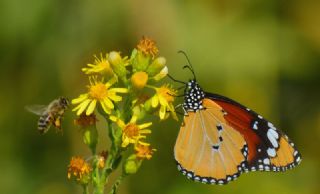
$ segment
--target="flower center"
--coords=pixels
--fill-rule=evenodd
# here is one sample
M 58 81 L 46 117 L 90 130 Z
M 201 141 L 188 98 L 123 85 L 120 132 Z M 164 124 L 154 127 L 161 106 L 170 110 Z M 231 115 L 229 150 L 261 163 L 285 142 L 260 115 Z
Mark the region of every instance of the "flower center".
M 129 137 L 129 138 L 133 138 L 139 136 L 139 129 L 137 125 L 133 124 L 128 124 L 124 129 L 124 131 L 125 135 Z
M 168 103 L 169 101 L 169 103 L 174 101 L 174 96 L 176 93 L 168 88 L 166 87 L 160 87 L 158 90 L 158 95 L 160 95 L 165 98 Z
M 90 86 L 89 93 L 90 95 L 93 99 L 102 100 L 107 97 L 108 91 L 106 86 L 102 83 L 97 83 L 97 84 Z

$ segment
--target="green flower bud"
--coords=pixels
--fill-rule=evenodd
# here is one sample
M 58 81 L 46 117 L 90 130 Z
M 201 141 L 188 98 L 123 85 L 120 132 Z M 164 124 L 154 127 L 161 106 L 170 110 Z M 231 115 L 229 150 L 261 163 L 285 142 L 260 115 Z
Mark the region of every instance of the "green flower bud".
M 138 119 L 139 120 L 143 119 L 145 115 L 146 114 L 144 109 L 142 108 L 144 107 L 139 106 L 135 106 L 132 111 L 133 113 L 133 115 L 137 115 Z
M 145 71 L 149 65 L 150 61 L 150 56 L 148 56 L 144 55 L 141 51 L 137 51 L 137 53 L 136 53 L 134 58 L 132 60 L 132 66 L 135 72 L 136 71 Z
M 111 64 L 112 67 L 117 76 L 119 76 L 121 80 L 125 82 L 127 81 L 126 78 L 127 71 L 125 66 L 127 65 L 127 61 L 126 57 L 122 59 L 119 53 L 120 52 L 118 52 L 113 51 L 109 53 L 108 59 Z
M 123 170 L 126 175 L 135 174 L 137 172 L 141 165 L 141 160 L 137 160 L 136 156 L 137 155 L 133 154 L 132 155 L 128 157 L 126 161 L 125 161 L 123 166 Z
M 150 112 L 152 110 L 152 106 L 150 105 L 152 105 L 151 100 L 151 98 L 147 100 L 144 104 L 144 109 L 146 112 Z
M 164 68 L 166 63 L 166 59 L 163 57 L 159 57 L 155 59 L 149 66 L 147 70 L 147 72 L 151 77 L 156 75 Z
M 83 140 L 86 145 L 90 148 L 93 153 L 95 153 L 97 142 L 98 144 L 98 134 L 96 128 L 93 126 L 86 128 L 84 132 L 83 133 Z

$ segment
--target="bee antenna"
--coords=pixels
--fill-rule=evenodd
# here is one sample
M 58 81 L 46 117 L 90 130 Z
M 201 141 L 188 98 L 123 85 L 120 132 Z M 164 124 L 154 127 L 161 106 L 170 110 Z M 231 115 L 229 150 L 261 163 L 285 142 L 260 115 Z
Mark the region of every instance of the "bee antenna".
M 193 67 L 188 56 L 187 55 L 183 50 L 179 50 L 178 52 L 179 54 L 183 54 L 187 60 L 188 61 L 188 65 L 185 65 L 183 68 L 183 69 L 188 68 L 192 73 L 195 80 L 196 80 L 196 78 Z

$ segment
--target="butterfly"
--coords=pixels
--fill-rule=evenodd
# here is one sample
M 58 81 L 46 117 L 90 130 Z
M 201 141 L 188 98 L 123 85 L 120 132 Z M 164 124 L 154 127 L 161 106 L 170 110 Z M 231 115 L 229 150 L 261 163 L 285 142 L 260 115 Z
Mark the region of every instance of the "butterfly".
M 275 171 L 273 172 L 285 171 L 293 168 L 301 162 L 301 155 L 296 148 L 293 142 L 282 131 L 278 129 L 270 122 L 254 111 L 227 97 L 207 92 L 204 91 L 197 82 L 193 68 L 187 56 L 183 51 L 178 51 L 184 54 L 190 64 L 183 67 L 188 68 L 193 74 L 194 78 L 188 82 L 179 81 L 173 78 L 169 75 L 173 80 L 184 84 L 184 101 L 181 105 L 184 111 L 184 120 L 181 126 L 174 148 L 174 155 L 177 165 L 179 171 L 188 178 L 198 182 L 222 185 L 238 178 L 242 173 L 252 171 Z

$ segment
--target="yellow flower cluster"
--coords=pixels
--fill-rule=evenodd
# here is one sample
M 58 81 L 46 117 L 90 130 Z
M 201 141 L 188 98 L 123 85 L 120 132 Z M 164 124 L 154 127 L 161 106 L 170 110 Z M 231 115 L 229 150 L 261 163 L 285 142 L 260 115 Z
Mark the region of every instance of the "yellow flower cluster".
M 94 56 L 94 62 L 89 64 L 81 70 L 89 77 L 89 83 L 87 86 L 87 91 L 71 101 L 75 106 L 73 109 L 77 115 L 83 117 L 82 120 L 78 120 L 76 124 L 84 124 L 80 122 L 91 122 L 84 115 L 89 116 L 97 112 L 103 114 L 107 120 L 111 122 L 121 130 L 119 138 L 121 141 L 121 147 L 125 148 L 132 144 L 138 159 L 150 159 L 155 149 L 151 148 L 150 144 L 145 143 L 146 135 L 151 133 L 149 127 L 153 124 L 149 122 L 138 124 L 144 118 L 146 114 L 153 114 L 158 116 L 162 120 L 166 119 L 171 115 L 173 119 L 177 119 L 173 103 L 177 92 L 171 85 L 167 84 L 160 86 L 156 86 L 168 73 L 165 57 L 157 57 L 159 51 L 154 41 L 150 39 L 143 37 L 138 44 L 129 57 L 125 56 L 121 56 L 120 52 L 113 51 L 99 56 Z

